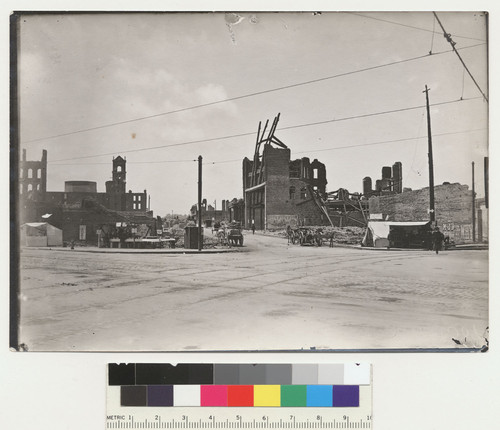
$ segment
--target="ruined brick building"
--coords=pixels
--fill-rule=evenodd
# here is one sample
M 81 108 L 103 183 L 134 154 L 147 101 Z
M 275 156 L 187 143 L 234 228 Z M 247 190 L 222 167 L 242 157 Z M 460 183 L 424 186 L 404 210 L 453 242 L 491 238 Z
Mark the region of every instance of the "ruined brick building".
M 261 125 L 260 123 L 253 161 L 247 158 L 243 160 L 244 223 L 248 229 L 254 222 L 256 229 L 265 229 L 284 228 L 288 225 L 293 227 L 299 225 L 321 225 L 325 223 L 326 217 L 317 196 L 325 194 L 327 182 L 325 165 L 316 159 L 312 162 L 306 157 L 292 161 L 290 149 L 274 135 L 279 118 L 279 114 L 274 120 L 266 137 L 264 137 L 268 123 L 264 127 L 261 134 Z
M 472 229 L 472 192 L 467 185 L 462 185 L 458 183 L 445 183 L 434 187 L 435 205 L 436 212 L 435 216 L 437 224 L 443 233 L 458 244 L 473 242 Z M 401 193 L 389 195 L 374 196 L 369 199 L 369 205 L 370 215 L 379 214 L 387 221 L 429 221 L 429 187 L 417 190 L 406 189 Z M 476 210 L 476 241 L 488 241 L 488 215 L 487 210 L 484 206 L 484 199 L 478 199 Z
M 381 179 L 377 179 L 373 189 L 371 177 L 363 178 L 363 193 L 351 193 L 342 187 L 335 191 L 326 192 L 327 181 L 325 165 L 316 159 L 312 162 L 307 158 L 292 160 L 290 149 L 274 135 L 279 117 L 278 113 L 266 135 L 268 121 L 261 132 L 262 123 L 259 126 L 253 159 L 244 158 L 242 167 L 243 179 L 244 226 L 249 229 L 254 222 L 257 229 L 279 229 L 304 225 L 366 226 L 369 218 L 396 221 L 429 221 L 429 188 L 414 191 L 403 187 L 402 163 L 398 161 L 391 166 L 382 167 Z M 464 243 L 473 241 L 472 191 L 465 185 L 445 183 L 435 187 L 436 221 L 445 234 L 457 243 Z M 484 199 L 476 201 L 475 220 L 476 238 L 480 241 L 488 241 L 488 206 Z
M 229 200 L 222 200 L 221 205 L 221 209 L 216 209 L 216 206 L 211 206 L 213 205 L 207 203 L 206 199 L 203 199 L 202 204 L 201 210 L 201 214 L 202 224 L 206 227 L 212 227 L 212 224 L 216 222 L 227 221 L 230 219 L 229 212 Z M 196 222 L 198 222 L 198 204 L 193 204 L 190 209 L 190 218 Z
M 275 148 L 270 144 L 265 144 L 260 163 L 254 171 L 254 162 L 247 158 L 243 159 L 243 173 L 245 204 L 245 223 L 248 228 L 253 220 L 257 229 L 285 228 L 288 224 L 293 227 L 299 225 L 322 225 L 325 220 L 325 216 L 319 208 L 312 191 L 325 194 L 327 181 L 325 165 L 316 159 L 311 163 L 307 157 L 291 161 L 289 148 Z
M 106 182 L 106 192 L 97 192 L 97 183 L 92 181 L 65 181 L 63 192 L 57 192 L 47 191 L 47 151 L 43 150 L 41 161 L 27 161 L 26 156 L 26 150 L 23 150 L 19 173 L 19 218 L 20 224 L 44 220 L 63 230 L 63 241 L 77 240 L 93 243 L 97 243 L 97 231 L 117 223 L 126 223 L 140 226 L 144 229 L 155 230 L 155 220 L 152 213 L 148 207 L 148 200 L 147 190 L 137 193 L 130 190 L 126 193 L 126 160 L 120 156 L 112 159 L 112 180 Z
M 233 221 L 240 222 L 243 226 L 245 217 L 244 212 L 245 214 L 245 206 L 244 199 L 240 198 L 241 199 L 234 198 L 228 203 L 229 217 L 229 221 Z

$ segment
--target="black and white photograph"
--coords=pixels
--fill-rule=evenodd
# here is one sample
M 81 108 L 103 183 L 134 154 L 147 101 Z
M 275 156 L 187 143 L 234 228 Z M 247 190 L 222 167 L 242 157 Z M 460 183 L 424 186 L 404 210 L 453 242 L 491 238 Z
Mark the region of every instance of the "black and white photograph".
M 53 352 L 356 351 L 426 351 L 487 352 L 489 345 L 489 162 L 488 14 L 482 11 L 392 12 L 17 12 L 11 16 L 11 256 L 11 347 L 20 351 Z

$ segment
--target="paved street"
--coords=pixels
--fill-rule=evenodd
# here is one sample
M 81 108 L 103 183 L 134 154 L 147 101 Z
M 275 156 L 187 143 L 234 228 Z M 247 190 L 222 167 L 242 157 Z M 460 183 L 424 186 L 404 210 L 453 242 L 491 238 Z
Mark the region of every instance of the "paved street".
M 288 245 L 286 239 L 246 234 L 245 247 L 234 253 L 190 255 L 174 254 L 112 254 L 23 248 L 21 252 L 21 340 L 31 350 L 70 351 L 93 350 L 154 350 L 173 351 L 282 349 L 455 348 L 454 338 L 464 341 L 470 346 L 481 347 L 484 343 L 483 334 L 488 323 L 488 251 L 447 251 L 439 254 L 423 251 L 378 251 L 352 248 L 304 247 Z

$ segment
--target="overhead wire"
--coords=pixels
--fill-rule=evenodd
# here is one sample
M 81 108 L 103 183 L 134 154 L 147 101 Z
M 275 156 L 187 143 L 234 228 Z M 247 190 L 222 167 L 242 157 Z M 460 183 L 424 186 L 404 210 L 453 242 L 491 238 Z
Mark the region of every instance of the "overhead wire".
M 420 175 L 421 177 L 420 172 L 417 167 L 417 170 L 414 169 L 415 162 L 417 151 L 418 146 L 418 142 L 415 142 L 415 144 L 413 156 L 412 161 L 410 167 L 410 171 L 416 173 L 419 177 Z M 419 124 L 417 135 L 420 135 L 422 128 L 426 111 L 427 110 L 423 108 L 421 118 Z
M 339 122 L 348 120 L 357 119 L 375 116 L 395 113 L 414 110 L 419 109 L 426 105 L 420 105 L 411 107 L 379 112 L 372 113 L 340 118 L 336 119 L 321 121 L 305 124 L 278 128 L 278 130 L 285 130 L 298 128 L 310 126 L 320 125 L 335 122 Z M 443 102 L 433 103 L 429 106 L 439 106 L 459 102 L 461 101 L 478 99 L 481 97 L 475 97 L 471 98 L 459 100 L 454 100 Z
M 433 26 L 431 42 L 431 47 L 429 53 L 430 54 L 432 55 L 433 45 L 435 33 L 435 26 L 436 20 L 434 16 L 433 17 Z
M 337 74 L 283 86 L 255 92 L 202 104 L 187 107 L 151 115 L 95 126 L 64 133 L 47 136 L 34 139 L 24 140 L 21 141 L 22 144 L 32 143 L 47 140 L 103 129 L 132 123 L 155 118 L 168 115 L 224 103 L 288 89 L 325 81 L 364 72 L 400 64 L 430 57 L 430 54 L 426 54 L 410 58 L 391 62 L 347 72 Z M 452 52 L 456 49 L 442 51 L 432 54 L 433 57 Z M 470 49 L 484 44 L 477 44 L 459 48 L 460 49 Z
M 435 33 L 434 29 L 432 30 L 416 26 L 401 23 L 385 19 L 375 17 L 353 12 L 346 12 L 352 15 L 356 15 L 362 17 L 374 20 L 388 23 L 400 26 L 428 32 Z M 486 40 L 478 38 L 471 37 L 458 35 L 457 34 L 453 34 L 454 37 L 485 42 L 486 42 Z
M 353 116 L 338 118 L 310 123 L 301 124 L 278 128 L 276 129 L 281 131 L 300 128 L 321 125 L 331 123 L 351 120 L 383 115 L 415 110 L 426 106 L 424 105 L 410 107 L 372 113 Z M 230 139 L 247 136 L 254 135 L 255 131 L 250 132 L 212 138 L 189 141 L 144 148 L 138 148 L 127 150 L 119 150 L 121 154 L 168 148 L 173 147 L 190 145 L 198 143 L 203 143 Z M 54 162 L 93 158 L 97 157 L 115 155 L 116 151 L 112 152 L 90 155 L 54 160 Z M 468 101 L 481 98 L 482 97 L 476 97 L 459 100 L 454 100 L 436 103 L 432 103 L 431 106 L 440 106 L 460 102 Z
M 433 12 L 434 15 L 436 19 L 443 31 L 443 35 L 448 42 L 449 42 L 452 47 L 453 51 L 455 52 L 462 64 L 465 69 L 468 73 L 474 83 L 482 95 L 486 102 L 488 102 L 488 98 L 479 85 L 462 58 L 455 47 L 456 43 L 452 40 L 451 35 L 450 33 L 447 33 L 444 27 L 439 18 L 435 12 Z
M 413 140 L 417 140 L 427 138 L 426 134 L 425 136 L 421 136 L 382 141 L 372 142 L 360 144 L 331 148 L 328 148 L 317 150 L 295 152 L 295 154 L 307 153 L 322 152 L 341 149 L 345 149 L 349 148 L 370 146 L 390 143 L 394 143 Z M 457 132 L 450 132 L 438 134 L 433 134 L 433 137 L 439 137 L 448 135 L 452 135 L 488 130 L 484 128 L 479 129 L 474 129 L 465 131 Z
M 463 68 L 462 81 L 462 86 L 461 99 L 463 99 L 465 84 L 465 68 Z
M 181 163 L 197 161 L 196 159 L 186 159 L 182 160 L 168 160 L 156 161 L 158 160 L 152 161 L 128 161 L 127 164 L 153 164 L 176 163 Z M 101 162 L 79 163 L 58 163 L 49 161 L 48 163 L 55 166 L 67 166 L 86 165 L 84 166 L 93 165 L 109 165 L 109 162 Z
M 341 147 L 326 148 L 322 149 L 293 152 L 295 154 L 313 153 L 331 151 L 342 149 L 346 149 L 369 146 L 400 142 L 418 140 L 423 139 L 427 139 L 427 136 L 416 136 L 418 137 L 413 137 L 390 140 L 373 142 L 343 146 Z M 485 128 L 480 128 L 478 129 L 474 129 L 456 132 L 452 132 L 433 134 L 433 137 L 440 137 L 450 135 L 455 135 L 488 130 Z M 205 163 L 210 165 L 217 164 L 235 162 L 241 162 L 241 159 L 232 159 L 234 160 L 215 161 Z
M 332 151 L 342 149 L 346 149 L 369 146 L 417 140 L 427 138 L 427 136 L 415 136 L 417 137 L 412 137 L 390 140 L 371 142 L 330 148 L 316 149 L 310 149 L 306 151 L 299 151 L 293 153 L 295 154 L 312 153 Z M 199 161 L 195 159 L 189 160 L 173 160 L 133 162 L 127 162 L 131 164 L 157 164 L 177 162 L 181 163 L 188 162 L 195 162 Z M 488 130 L 485 128 L 479 128 L 477 129 L 466 130 L 455 132 L 450 132 L 433 134 L 433 137 L 440 137 L 450 135 L 462 134 Z M 236 159 L 217 161 L 203 161 L 202 165 L 211 165 L 238 162 L 242 162 L 241 158 Z M 108 165 L 109 163 L 100 162 L 98 163 L 48 163 L 56 166 L 79 165 Z

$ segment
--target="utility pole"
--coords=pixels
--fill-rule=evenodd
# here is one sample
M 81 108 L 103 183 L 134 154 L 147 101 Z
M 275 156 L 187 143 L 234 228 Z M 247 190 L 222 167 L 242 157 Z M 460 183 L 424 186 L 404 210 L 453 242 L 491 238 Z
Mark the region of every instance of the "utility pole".
M 198 158 L 198 251 L 202 251 L 202 207 L 201 203 L 202 195 L 202 158 L 201 154 Z
M 489 207 L 489 157 L 484 157 L 484 179 L 485 199 L 485 206 L 487 210 Z
M 475 177 L 474 170 L 475 164 L 476 163 L 472 162 L 472 239 L 473 243 L 475 243 L 476 233 L 476 228 L 475 224 L 476 224 L 475 203 Z
M 428 152 L 429 174 L 429 199 L 430 205 L 429 210 L 431 223 L 435 222 L 435 212 L 434 189 L 434 180 L 433 161 L 432 142 L 431 125 L 430 112 L 428 91 L 430 90 L 426 84 L 424 92 L 426 93 L 427 123 L 428 135 Z

